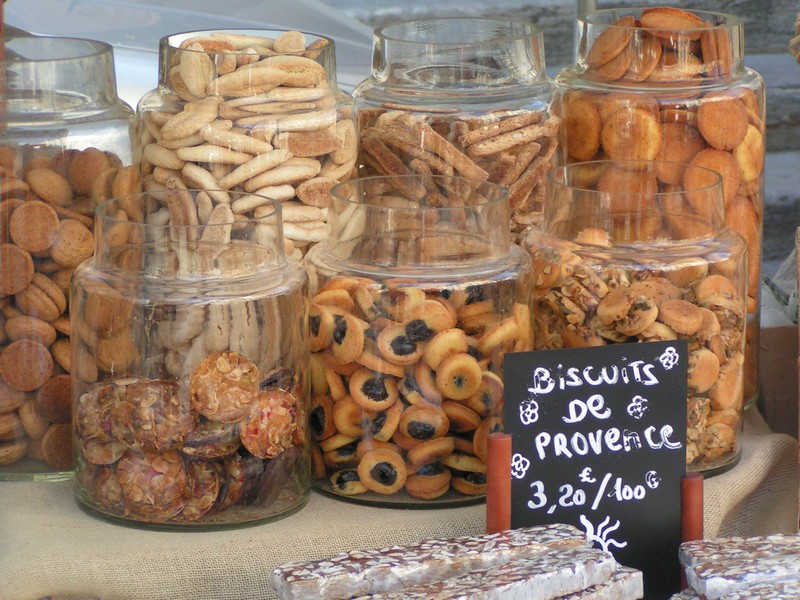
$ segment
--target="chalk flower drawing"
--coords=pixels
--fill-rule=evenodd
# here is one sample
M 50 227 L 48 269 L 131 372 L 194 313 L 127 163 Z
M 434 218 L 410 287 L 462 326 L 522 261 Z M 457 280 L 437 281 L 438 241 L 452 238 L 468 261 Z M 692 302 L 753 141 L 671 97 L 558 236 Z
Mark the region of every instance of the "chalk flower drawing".
M 528 459 L 519 453 L 515 453 L 512 458 L 511 465 L 511 473 L 514 478 L 519 479 L 523 479 L 526 475 L 531 463 Z
M 538 411 L 539 407 L 538 403 L 533 399 L 529 399 L 519 404 L 520 422 L 524 425 L 530 425 L 536 423 L 539 417 Z
M 641 419 L 649 408 L 649 403 L 647 399 L 639 395 L 635 395 L 631 400 L 631 401 L 627 407 L 627 411 L 630 416 L 638 420 Z
M 658 359 L 662 366 L 666 370 L 670 370 L 676 366 L 679 362 L 679 356 L 677 352 L 674 347 L 668 347 L 662 354 Z
M 594 544 L 598 544 L 602 550 L 609 551 L 609 546 L 614 546 L 618 548 L 623 548 L 627 546 L 629 542 L 620 542 L 608 536 L 618 529 L 621 521 L 617 520 L 613 525 L 609 526 L 610 521 L 610 517 L 607 517 L 601 522 L 596 531 L 594 525 L 587 519 L 585 515 L 580 515 L 580 520 L 583 525 L 589 540 Z

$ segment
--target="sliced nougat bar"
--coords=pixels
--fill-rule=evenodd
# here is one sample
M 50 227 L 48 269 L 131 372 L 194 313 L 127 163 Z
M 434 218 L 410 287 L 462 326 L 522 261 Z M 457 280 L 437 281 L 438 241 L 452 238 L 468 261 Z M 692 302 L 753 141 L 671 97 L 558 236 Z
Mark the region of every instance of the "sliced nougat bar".
M 623 566 L 619 566 L 616 571 L 607 582 L 588 587 L 582 591 L 564 596 L 561 600 L 634 600 L 643 598 L 644 592 L 643 572 Z
M 687 581 L 693 590 L 709 600 L 725 597 L 740 590 L 751 589 L 756 584 L 800 581 L 800 535 L 770 535 L 747 538 L 721 538 L 710 540 L 699 540 L 682 544 L 680 552 L 680 560 L 685 569 Z
M 478 536 L 470 536 L 448 539 L 430 539 L 406 546 L 394 546 L 378 550 L 345 552 L 324 560 L 291 562 L 277 567 L 271 575 L 271 583 L 281 597 L 287 599 L 332 599 L 399 590 L 420 583 L 437 581 L 491 568 L 518 558 L 543 554 L 551 550 L 588 546 L 585 534 L 574 526 L 563 524 L 553 524 L 511 530 Z
M 781 582 L 759 583 L 724 595 L 725 600 L 786 600 L 800 597 L 800 581 L 785 581 Z M 704 597 L 692 590 L 688 589 L 672 596 L 670 600 L 703 600 Z
M 434 582 L 418 584 L 398 591 L 369 595 L 359 600 L 473 600 L 550 600 L 581 591 L 608 581 L 616 570 L 617 564 L 611 553 L 592 548 L 578 547 L 551 551 L 541 555 L 515 559 L 501 565 L 479 572 L 474 572 Z

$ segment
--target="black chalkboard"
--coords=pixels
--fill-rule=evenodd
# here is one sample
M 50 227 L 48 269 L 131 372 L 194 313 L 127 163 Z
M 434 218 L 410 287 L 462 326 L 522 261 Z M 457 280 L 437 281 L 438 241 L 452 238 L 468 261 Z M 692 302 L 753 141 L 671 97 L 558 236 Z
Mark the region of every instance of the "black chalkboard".
M 688 345 L 684 340 L 506 354 L 504 365 L 505 389 L 504 428 L 512 437 L 512 497 L 511 522 L 512 528 L 557 522 L 573 524 L 585 530 L 596 546 L 610 551 L 621 564 L 644 571 L 646 598 L 665 598 L 680 588 L 678 553 L 681 531 L 681 478 L 685 473 L 687 370 Z

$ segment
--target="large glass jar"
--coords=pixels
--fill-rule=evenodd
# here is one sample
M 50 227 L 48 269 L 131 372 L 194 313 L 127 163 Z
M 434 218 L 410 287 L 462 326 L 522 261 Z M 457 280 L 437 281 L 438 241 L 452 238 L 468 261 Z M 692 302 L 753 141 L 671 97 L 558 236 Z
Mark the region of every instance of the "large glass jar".
M 177 175 L 187 187 L 208 190 L 214 203 L 230 202 L 230 192 L 248 192 L 231 205 L 238 221 L 249 218 L 266 196 L 284 202 L 283 227 L 287 255 L 299 259 L 310 246 L 324 239 L 330 187 L 353 174 L 357 156 L 355 126 L 352 116 L 352 98 L 337 87 L 334 42 L 324 36 L 295 31 L 242 30 L 194 31 L 167 36 L 159 42 L 159 86 L 145 95 L 137 107 L 137 146 L 146 191 L 162 189 L 167 179 Z M 201 222 L 211 208 L 200 213 Z
M 601 346 L 612 344 L 684 339 L 688 340 L 687 469 L 712 474 L 736 465 L 741 450 L 746 310 L 747 248 L 743 238 L 725 226 L 722 181 L 718 174 L 703 167 L 678 163 L 595 161 L 558 167 L 549 175 L 543 228 L 530 232 L 524 243 L 533 256 L 532 315 L 535 349 Z M 683 172 L 685 184 L 659 184 L 658 175 L 664 168 Z
M 509 240 L 507 195 L 503 187 L 475 180 L 438 176 L 412 177 L 366 177 L 333 187 L 328 240 L 310 251 L 304 261 L 311 280 L 310 326 L 312 398 L 309 422 L 312 438 L 312 476 L 318 489 L 356 502 L 423 507 L 481 501 L 486 487 L 487 436 L 502 427 L 504 352 L 532 349 L 528 299 L 531 258 Z
M 375 30 L 372 76 L 360 84 L 353 93 L 357 118 L 359 142 L 359 171 L 362 176 L 410 174 L 456 175 L 501 184 L 509 189 L 510 223 L 516 242 L 523 231 L 540 220 L 545 176 L 555 154 L 559 120 L 549 115 L 551 89 L 546 73 L 541 29 L 532 23 L 489 18 L 445 18 L 394 23 Z
M 748 247 L 747 332 L 745 359 L 745 401 L 748 406 L 757 399 L 759 339 L 765 143 L 765 88 L 761 75 L 744 66 L 743 23 L 739 18 L 724 14 L 667 7 L 598 10 L 579 19 L 580 38 L 576 64 L 562 70 L 555 79 L 554 112 L 562 117 L 561 158 L 564 163 L 597 159 L 670 161 L 706 167 L 722 174 L 726 225 L 745 239 Z M 682 185 L 683 170 L 658 169 L 661 184 Z
M 217 204 L 207 225 L 183 224 L 203 192 L 171 187 L 163 194 L 138 194 L 108 201 L 96 210 L 96 255 L 76 270 L 72 286 L 72 338 L 74 441 L 77 496 L 81 504 L 100 515 L 123 522 L 181 528 L 243 525 L 281 517 L 303 507 L 310 491 L 309 446 L 306 421 L 309 386 L 307 319 L 308 278 L 298 261 L 285 258 L 280 227 L 280 204 L 269 199 L 248 219 L 237 222 L 228 204 Z M 234 203 L 244 195 L 231 192 Z
M 70 311 L 68 291 L 74 269 L 94 252 L 93 215 L 95 206 L 115 194 L 138 192 L 138 168 L 131 166 L 130 128 L 133 111 L 116 96 L 112 47 L 105 43 L 79 39 L 26 37 L 0 39 L 5 51 L 0 59 L 0 186 L 0 479 L 64 479 L 72 476 L 72 456 L 70 442 Z

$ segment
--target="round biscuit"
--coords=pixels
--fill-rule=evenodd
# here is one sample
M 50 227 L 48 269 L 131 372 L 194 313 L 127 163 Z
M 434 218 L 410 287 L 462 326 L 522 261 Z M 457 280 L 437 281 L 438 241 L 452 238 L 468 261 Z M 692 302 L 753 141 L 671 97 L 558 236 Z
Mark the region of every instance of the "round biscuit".
M 598 67 L 606 63 L 611 60 L 621 52 L 628 44 L 632 36 L 636 21 L 634 17 L 630 15 L 622 18 L 617 21 L 612 25 L 604 28 L 594 41 L 586 57 L 587 64 L 591 67 Z
M 740 99 L 725 92 L 718 92 L 704 96 L 697 111 L 698 129 L 710 146 L 720 150 L 732 150 L 744 140 L 748 126 L 748 114 L 744 102 Z
M 573 158 L 580 161 L 585 161 L 593 159 L 600 147 L 602 125 L 599 111 L 595 102 L 585 97 L 580 97 L 568 102 L 563 109 L 565 113 L 563 118 L 564 138 L 567 152 Z
M 661 149 L 662 143 L 661 123 L 650 111 L 642 108 L 635 107 L 631 110 L 618 110 L 604 123 L 601 133 L 601 141 L 603 149 L 612 160 L 633 161 L 650 161 L 656 158 Z

